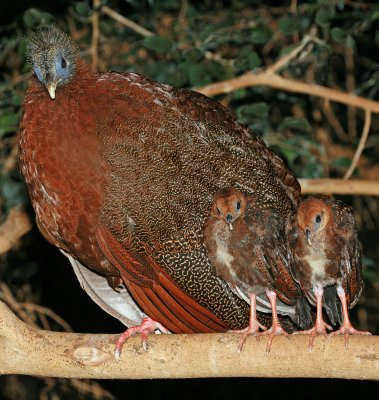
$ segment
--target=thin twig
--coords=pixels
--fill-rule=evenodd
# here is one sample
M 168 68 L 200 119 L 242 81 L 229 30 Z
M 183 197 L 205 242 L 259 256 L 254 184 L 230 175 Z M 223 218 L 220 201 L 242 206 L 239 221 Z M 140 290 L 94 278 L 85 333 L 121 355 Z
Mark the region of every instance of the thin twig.
M 351 164 L 349 168 L 345 174 L 344 177 L 346 180 L 350 178 L 353 172 L 356 167 L 360 157 L 364 149 L 370 129 L 371 123 L 371 111 L 367 109 L 365 109 L 365 118 L 363 131 L 357 148 L 355 153 Z
M 146 37 L 152 36 L 155 34 L 154 33 L 137 24 L 131 20 L 123 16 L 107 6 L 103 6 L 101 9 L 101 12 L 107 15 L 122 24 L 122 25 L 126 26 L 134 31 L 139 34 Z
M 21 307 L 26 310 L 32 311 L 38 313 L 39 315 L 43 315 L 47 316 L 53 320 L 57 323 L 62 327 L 64 331 L 70 332 L 74 332 L 71 326 L 62 318 L 57 314 L 50 309 L 37 304 L 22 302 L 24 303 L 19 303 L 20 307 Z
M 345 82 L 346 80 L 346 88 L 347 92 L 352 93 L 354 92 L 355 88 L 354 62 L 354 49 L 350 46 L 346 46 L 344 54 L 345 59 L 346 75 Z M 347 120 L 348 130 L 349 136 L 352 142 L 354 142 L 357 134 L 356 129 L 356 123 L 357 125 L 356 116 L 356 108 L 351 106 L 347 107 Z
M 322 99 L 321 102 L 321 106 L 331 126 L 341 142 L 345 142 L 348 138 L 347 134 L 343 128 L 340 122 L 336 116 L 332 107 L 330 103 L 330 100 L 326 99 Z
M 281 69 L 285 66 L 301 52 L 312 40 L 312 38 L 306 35 L 298 47 L 295 48 L 289 53 L 280 58 L 280 59 L 270 66 L 266 68 L 266 73 L 271 74 L 277 73 Z
M 99 24 L 99 12 L 100 0 L 93 0 L 93 13 L 91 18 L 92 24 L 92 34 L 91 49 L 92 60 L 91 67 L 93 72 L 97 72 L 98 64 L 98 46 L 100 33 Z

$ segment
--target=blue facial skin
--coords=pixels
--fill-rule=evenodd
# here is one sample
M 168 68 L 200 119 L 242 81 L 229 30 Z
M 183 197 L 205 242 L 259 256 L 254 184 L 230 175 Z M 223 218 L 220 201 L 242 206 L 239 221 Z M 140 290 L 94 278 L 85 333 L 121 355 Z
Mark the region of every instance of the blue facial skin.
M 69 67 L 69 63 L 66 58 L 59 54 L 55 55 L 55 61 L 52 69 L 50 64 L 45 66 L 47 67 L 41 69 L 38 65 L 34 64 L 33 66 L 33 70 L 38 80 L 45 85 L 54 82 L 57 84 L 66 82 L 70 79 L 71 75 L 71 70 Z M 43 69 L 45 73 L 42 72 Z
M 33 70 L 38 80 L 39 80 L 42 84 L 44 80 L 40 69 L 37 65 L 33 65 Z
M 70 76 L 70 71 L 69 64 L 66 58 L 61 55 L 58 54 L 55 61 L 55 67 L 56 75 L 59 79 L 59 82 L 65 82 L 69 80 Z

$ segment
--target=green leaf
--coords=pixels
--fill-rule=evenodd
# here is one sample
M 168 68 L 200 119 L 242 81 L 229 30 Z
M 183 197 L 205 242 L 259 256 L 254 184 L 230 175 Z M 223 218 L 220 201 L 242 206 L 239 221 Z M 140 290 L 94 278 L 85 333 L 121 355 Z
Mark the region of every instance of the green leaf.
M 332 18 L 334 17 L 334 8 L 330 7 L 322 7 L 317 11 L 316 16 L 316 18 L 315 19 L 317 24 L 323 27 L 327 27 L 330 23 Z
M 200 63 L 196 63 L 189 66 L 188 71 L 188 75 L 190 83 L 193 86 L 199 86 L 207 84 L 211 82 L 212 81 L 210 75 L 208 74 L 204 65 Z
M 193 63 L 199 61 L 203 58 L 203 54 L 199 49 L 195 48 L 191 48 L 184 53 L 184 57 L 185 61 Z
M 250 39 L 252 43 L 257 44 L 263 44 L 269 41 L 271 38 L 273 34 L 271 30 L 267 28 L 256 28 L 258 29 L 254 29 L 251 35 L 251 37 Z
M 244 70 L 253 70 L 260 67 L 262 64 L 262 62 L 258 54 L 254 51 L 249 48 L 245 48 L 241 50 L 239 57 L 235 60 L 234 65 L 237 68 Z
M 51 23 L 52 21 L 53 23 L 54 18 L 51 14 L 39 10 L 34 8 L 29 8 L 31 9 L 26 10 L 23 16 L 23 20 L 26 26 L 30 28 L 34 28 Z
M 81 16 L 84 17 L 88 17 L 91 13 L 91 9 L 87 1 L 80 1 L 82 2 L 77 2 L 74 7 L 76 12 Z
M 339 43 L 341 44 L 345 44 L 346 40 L 348 37 L 349 36 L 347 32 L 340 28 L 336 27 L 331 29 L 331 35 L 333 39 L 334 40 Z
M 318 161 L 312 158 L 312 159 L 307 160 L 307 161 L 302 170 L 301 175 L 304 178 L 314 179 L 323 177 L 324 172 L 322 168 L 322 167 Z
M 303 118 L 286 117 L 283 122 L 279 125 L 278 129 L 281 130 L 288 129 L 301 130 L 299 131 L 309 132 L 310 130 L 310 126 L 307 120 Z
M 0 137 L 2 137 L 8 133 L 16 131 L 18 126 L 19 118 L 17 114 L 11 113 L 6 113 L 2 115 L 0 115 Z
M 6 205 L 6 209 L 9 209 L 19 204 L 25 203 L 26 197 L 26 188 L 24 183 L 13 178 L 9 176 L 2 176 L 0 179 L 0 193 L 1 197 L 5 200 Z
M 302 28 L 300 18 L 295 15 L 289 14 L 290 15 L 285 15 L 281 17 L 278 23 L 279 30 L 283 33 L 287 35 L 297 33 L 302 30 Z
M 172 49 L 173 45 L 173 42 L 169 39 L 165 37 L 159 36 L 149 36 L 144 39 L 144 46 L 149 49 L 156 51 L 158 53 L 164 53 L 168 52 Z
M 349 168 L 349 167 L 351 163 L 351 159 L 347 157 L 338 157 L 331 162 L 331 166 L 334 168 L 340 168 L 345 169 Z
M 268 103 L 261 102 L 258 102 L 251 104 L 250 108 L 251 114 L 259 118 L 264 118 L 268 117 L 268 112 L 269 108 L 267 104 Z
M 288 148 L 284 146 L 277 150 L 280 151 L 283 156 L 288 163 L 291 168 L 293 168 L 294 167 L 294 163 L 298 156 L 298 153 L 292 148 Z
M 258 118 L 262 119 L 267 117 L 268 115 L 268 107 L 266 103 L 262 102 L 257 102 L 255 103 L 242 105 L 236 109 L 237 117 L 240 122 L 245 124 L 247 123 L 251 123 L 254 118 Z

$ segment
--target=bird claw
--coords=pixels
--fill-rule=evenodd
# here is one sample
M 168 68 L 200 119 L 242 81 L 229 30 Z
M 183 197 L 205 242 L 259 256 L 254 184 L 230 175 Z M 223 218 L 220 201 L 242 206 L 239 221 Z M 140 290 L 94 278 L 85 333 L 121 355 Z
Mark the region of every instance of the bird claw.
M 371 333 L 366 331 L 360 331 L 355 329 L 351 324 L 352 323 L 344 323 L 339 329 L 335 331 L 330 333 L 329 336 L 330 337 L 338 335 L 344 335 L 345 343 L 345 348 L 349 347 L 348 346 L 349 335 L 371 335 Z
M 265 331 L 258 334 L 260 336 L 264 336 L 268 335 L 269 336 L 268 341 L 266 347 L 266 354 L 267 356 L 270 352 L 273 340 L 275 336 L 279 336 L 282 335 L 289 339 L 289 335 L 282 327 L 279 323 L 278 324 L 272 325 L 273 326 L 269 329 Z
M 255 336 L 258 342 L 259 340 L 259 328 L 260 328 L 268 329 L 266 328 L 257 321 L 254 322 L 247 327 L 241 330 L 231 330 L 227 332 L 235 334 L 241 334 L 241 335 L 238 347 L 238 352 L 242 351 L 245 345 L 246 341 L 249 336 Z
M 318 323 L 312 328 L 308 330 L 294 332 L 293 335 L 310 335 L 310 337 L 308 347 L 309 352 L 311 352 L 312 351 L 314 346 L 314 342 L 316 335 L 324 335 L 325 337 L 329 337 L 328 336 L 327 330 L 332 330 L 333 328 L 324 321 L 323 321 L 319 323 Z
M 128 328 L 125 332 L 120 335 L 117 341 L 115 348 L 115 359 L 118 361 L 121 355 L 121 350 L 123 345 L 127 339 L 139 333 L 141 334 L 141 341 L 143 349 L 147 352 L 147 343 L 148 335 L 158 330 L 162 333 L 167 334 L 171 333 L 163 325 L 149 317 L 145 317 L 139 326 L 135 326 Z

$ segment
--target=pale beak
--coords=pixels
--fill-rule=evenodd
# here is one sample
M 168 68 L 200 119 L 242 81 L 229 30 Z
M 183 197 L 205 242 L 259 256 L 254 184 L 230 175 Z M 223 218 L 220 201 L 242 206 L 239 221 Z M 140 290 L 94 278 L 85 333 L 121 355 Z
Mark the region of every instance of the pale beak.
M 57 83 L 50 83 L 46 85 L 47 89 L 47 90 L 51 98 L 51 99 L 55 99 L 55 93 L 57 85 Z
M 312 245 L 311 234 L 311 233 L 310 229 L 306 228 L 305 230 L 305 234 L 307 241 L 310 246 Z
M 233 230 L 232 221 L 233 218 L 231 214 L 228 213 L 226 217 L 227 222 L 229 225 L 230 230 Z

